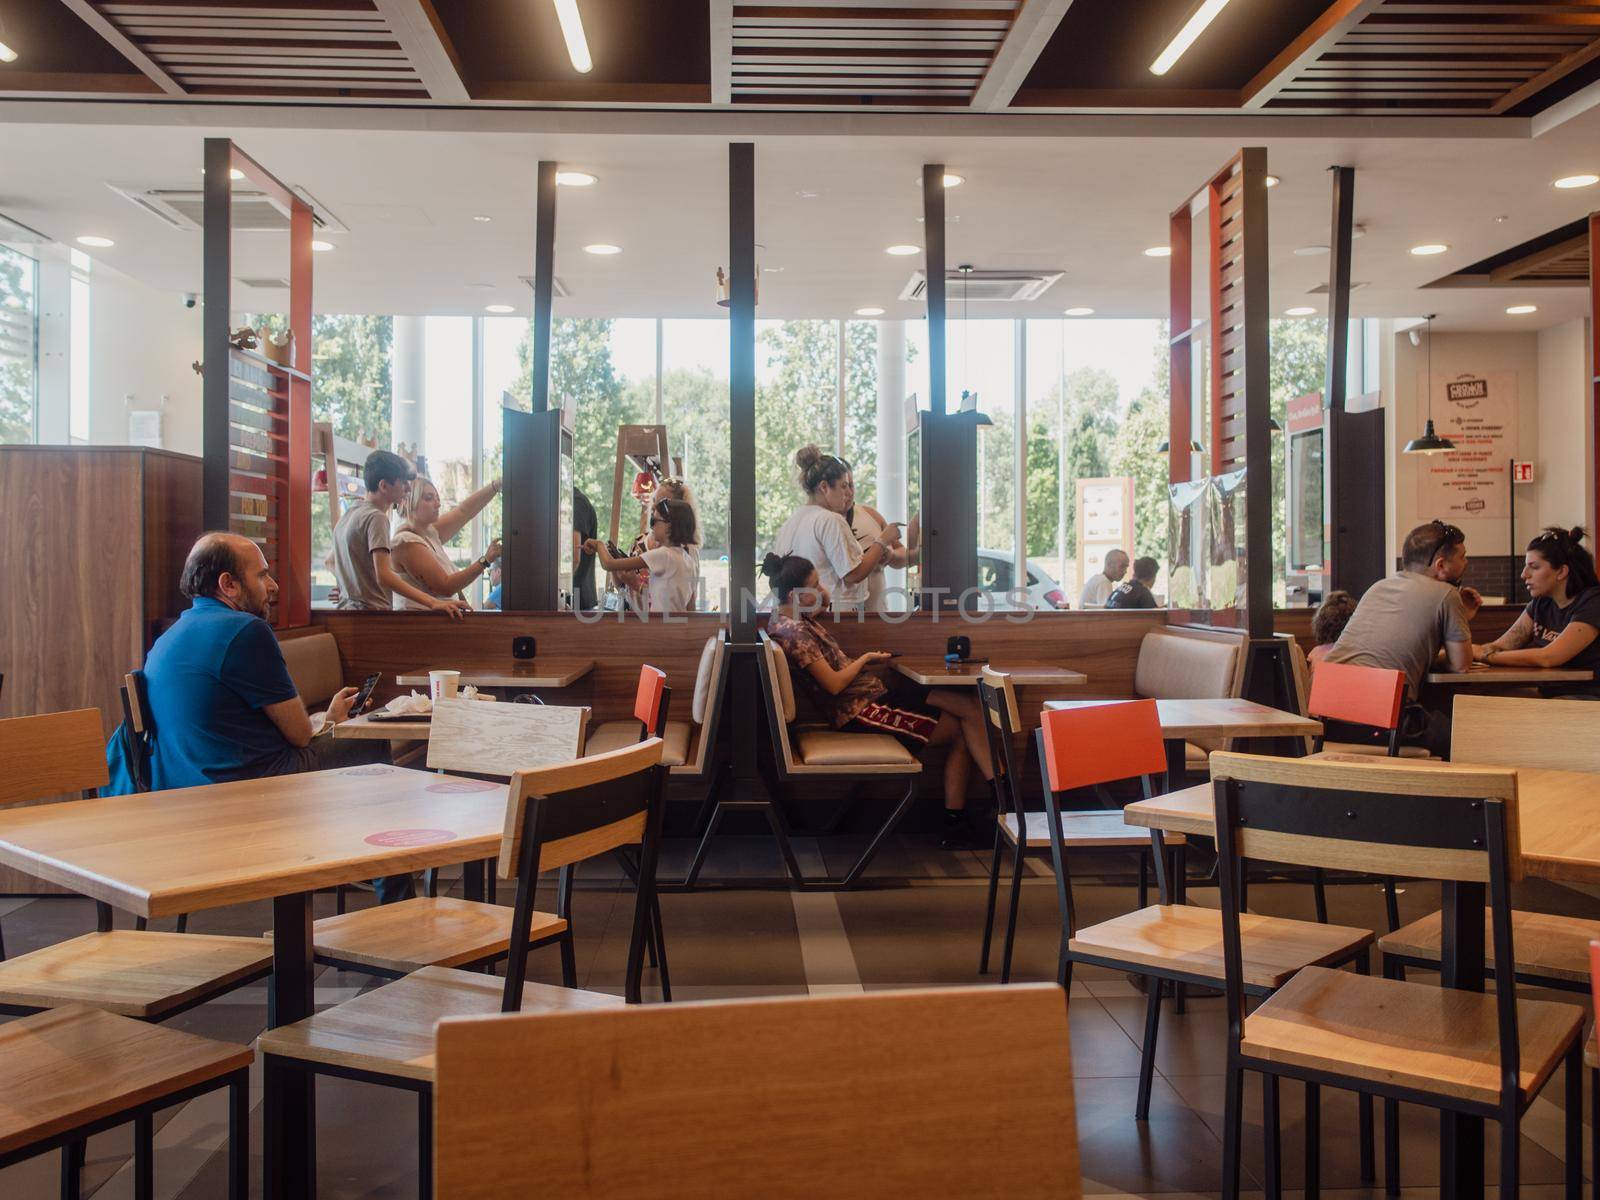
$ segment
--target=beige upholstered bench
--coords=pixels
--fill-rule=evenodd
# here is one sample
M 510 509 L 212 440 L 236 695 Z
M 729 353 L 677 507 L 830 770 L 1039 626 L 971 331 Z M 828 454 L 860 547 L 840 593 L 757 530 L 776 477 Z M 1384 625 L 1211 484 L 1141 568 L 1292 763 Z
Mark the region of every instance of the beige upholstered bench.
M 663 731 L 663 762 L 670 766 L 672 778 L 691 780 L 708 776 L 717 769 L 710 756 L 716 741 L 722 706 L 727 656 L 724 635 L 719 632 L 705 643 L 699 663 L 691 708 L 691 720 L 668 720 Z M 633 744 L 650 735 L 635 718 L 603 722 L 590 732 L 584 744 L 585 757 L 615 750 Z
M 1243 672 L 1242 638 L 1233 634 L 1173 626 L 1148 632 L 1141 642 L 1135 672 L 1134 690 L 1137 697 L 1155 699 L 1205 699 L 1238 696 Z M 1216 745 L 1190 742 L 1186 746 L 1186 765 L 1190 771 L 1205 771 L 1210 750 L 1225 748 L 1220 741 Z
M 315 712 L 325 708 L 334 695 L 344 686 L 343 667 L 336 640 L 331 633 L 323 632 L 282 641 L 280 645 L 291 678 L 308 711 Z

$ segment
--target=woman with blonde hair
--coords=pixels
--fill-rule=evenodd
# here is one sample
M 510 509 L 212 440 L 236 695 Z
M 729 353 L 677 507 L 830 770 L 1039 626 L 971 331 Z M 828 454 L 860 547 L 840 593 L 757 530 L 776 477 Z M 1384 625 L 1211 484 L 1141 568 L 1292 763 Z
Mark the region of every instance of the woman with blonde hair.
M 487 572 L 501 554 L 501 541 L 494 539 L 480 558 L 458 570 L 444 547 L 500 493 L 501 483 L 497 479 L 470 494 L 448 512 L 443 512 L 439 490 L 429 478 L 419 476 L 412 484 L 410 493 L 399 505 L 401 524 L 391 539 L 391 557 L 396 573 L 405 581 L 439 599 L 452 598 Z M 395 609 L 409 609 L 421 606 L 395 592 L 393 602 Z

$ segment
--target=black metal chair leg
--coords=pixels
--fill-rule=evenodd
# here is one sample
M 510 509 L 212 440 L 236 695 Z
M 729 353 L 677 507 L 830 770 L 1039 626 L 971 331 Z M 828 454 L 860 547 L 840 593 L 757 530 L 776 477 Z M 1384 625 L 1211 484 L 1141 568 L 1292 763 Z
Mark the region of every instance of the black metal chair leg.
M 418 1093 L 418 1150 L 419 1200 L 432 1200 L 434 1192 L 433 1167 L 433 1097 L 430 1090 L 424 1090 Z
M 664 1002 L 671 1002 L 671 991 L 665 944 L 664 928 L 658 896 L 651 895 L 651 912 L 652 936 L 656 945 L 656 958 L 658 965 L 658 974 Z
M 1520 1195 L 1520 1135 L 1519 1122 L 1514 1114 L 1509 1114 L 1500 1120 L 1500 1197 L 1515 1197 Z
M 1384 882 L 1386 915 L 1389 925 L 1389 932 L 1396 932 L 1400 926 L 1400 920 L 1395 876 L 1386 876 Z
M 1279 1098 L 1279 1078 L 1274 1074 L 1263 1074 L 1263 1140 L 1265 1187 L 1266 1195 L 1270 1200 L 1282 1200 L 1282 1175 Z
M 1002 829 L 1003 813 L 997 817 L 995 835 L 987 889 L 985 925 L 981 944 L 979 974 L 988 974 L 991 943 L 997 902 L 1002 841 Z
M 1012 845 L 1013 859 L 1006 928 L 1002 951 L 1001 984 L 1009 983 L 1013 959 L 1015 936 L 1018 921 L 1021 891 L 1021 880 L 1025 858 L 1024 846 L 1019 842 Z
M 1146 1015 L 1135 1114 L 1136 1121 L 1148 1121 L 1158 1033 L 1162 987 L 1162 981 L 1152 977 L 1145 977 L 1146 1001 Z
M 1312 871 L 1313 887 L 1316 919 L 1319 924 L 1326 924 L 1328 920 L 1325 874 L 1322 868 L 1316 867 Z
M 424 871 L 424 893 L 427 898 L 437 898 L 437 868 L 429 868 Z
M 349 888 L 345 885 L 337 885 L 336 892 L 336 914 L 343 915 L 346 911 L 346 902 Z
M 60 1200 L 81 1200 L 81 1173 L 86 1153 L 86 1142 L 78 1141 L 63 1146 L 60 1152 Z
M 1376 1180 L 1374 1158 L 1374 1098 L 1366 1092 L 1357 1092 L 1358 1112 L 1358 1158 L 1360 1182 L 1365 1186 L 1371 1186 Z M 1370 956 L 1364 950 L 1353 962 L 1356 973 L 1365 975 L 1370 974 Z
M 1399 1130 L 1399 1102 L 1386 1098 L 1383 1102 L 1384 1127 L 1385 1195 L 1396 1197 L 1400 1195 Z M 1383 955 L 1382 960 L 1382 973 L 1384 978 L 1398 978 L 1400 968 L 1394 963 L 1389 955 Z
M 1581 1200 L 1583 1172 L 1582 1146 L 1583 1070 L 1583 1042 L 1580 1037 L 1567 1052 L 1565 1066 L 1565 1188 L 1566 1200 Z
M 1240 1190 L 1241 1168 L 1243 1088 L 1243 1070 L 1230 1065 L 1226 1083 L 1223 1144 L 1223 1200 L 1238 1200 Z
M 135 1117 L 133 1122 L 134 1144 L 134 1190 L 135 1200 L 154 1200 L 154 1182 L 153 1145 L 154 1133 L 152 1116 L 147 1112 Z
M 1305 1086 L 1305 1107 L 1304 1122 L 1305 1144 L 1305 1164 L 1304 1193 L 1305 1200 L 1317 1200 L 1320 1196 L 1320 1172 L 1321 1092 L 1318 1084 L 1308 1082 Z
M 562 982 L 564 987 L 571 988 L 578 987 L 574 947 L 570 928 L 562 935 L 559 942 L 562 968 Z
M 1137 894 L 1138 900 L 1137 907 L 1141 910 L 1148 906 L 1148 864 L 1146 855 L 1141 852 L 1138 856 L 1138 883 Z
M 148 919 L 142 916 L 135 917 L 135 929 L 140 932 L 147 931 L 148 925 Z
M 229 1200 L 250 1200 L 250 1132 L 249 1073 L 246 1069 L 235 1073 L 229 1083 L 229 1126 L 228 1193 Z
M 176 926 L 177 933 L 186 933 L 188 924 L 188 913 L 178 915 Z
M 719 802 L 714 809 L 700 841 L 688 872 L 683 883 L 684 889 L 692 889 L 703 866 L 710 845 L 717 832 L 723 818 L 725 810 Z
M 1591 1174 L 1600 1181 L 1600 1070 L 1589 1071 L 1590 1083 L 1590 1152 Z M 1600 1191 L 1600 1183 L 1596 1183 L 1596 1191 Z

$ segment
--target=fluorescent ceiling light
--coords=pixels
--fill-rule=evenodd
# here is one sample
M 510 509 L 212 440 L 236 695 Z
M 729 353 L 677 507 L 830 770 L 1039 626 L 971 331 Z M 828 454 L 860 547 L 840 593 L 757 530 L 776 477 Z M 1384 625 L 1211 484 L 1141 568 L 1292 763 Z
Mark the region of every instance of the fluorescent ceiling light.
M 1292 317 L 1300 317 L 1314 315 L 1316 311 L 1315 307 L 1305 306 L 1296 306 L 1285 310 L 1286 315 Z
M 5 43 L 0 42 L 0 62 L 8 63 L 15 62 L 18 56 L 15 50 Z
M 332 252 L 335 248 L 333 243 L 322 240 L 313 240 L 311 244 L 312 250 L 316 252 Z
M 1269 174 L 1265 178 L 1265 187 L 1270 188 L 1278 186 L 1281 181 L 1280 177 Z
M 592 62 L 576 0 L 554 0 L 555 8 L 573 67 L 580 73 L 588 73 L 592 68 Z
M 76 238 L 77 243 L 84 246 L 95 248 L 108 248 L 114 246 L 114 241 L 107 237 L 96 235 L 81 235 Z
M 1159 258 L 1170 257 L 1172 253 L 1172 247 L 1165 245 L 1147 247 L 1143 252 L 1146 257 Z
M 1532 304 L 1520 304 L 1507 307 L 1505 311 L 1508 315 L 1525 315 L 1534 313 L 1538 311 L 1537 306 Z
M 1095 314 L 1095 309 L 1091 307 L 1085 307 L 1082 306 L 1065 309 L 1065 315 L 1073 317 L 1083 317 Z
M 1433 243 L 1414 246 L 1410 249 L 1410 253 L 1415 256 L 1431 256 L 1446 253 L 1449 249 L 1448 244 Z
M 1572 189 L 1588 187 L 1600 182 L 1600 175 L 1585 173 L 1565 177 L 1555 180 L 1553 186 L 1559 189 Z
M 490 304 L 485 306 L 485 311 L 494 314 L 512 314 L 515 310 L 512 305 L 502 304 Z
M 578 187 L 586 187 L 591 186 L 597 182 L 597 176 L 586 172 L 571 170 L 565 170 L 556 172 L 556 182 L 559 186 Z
M 1158 76 L 1165 75 L 1171 68 L 1204 31 L 1227 4 L 1229 0 L 1203 0 L 1177 34 L 1151 65 L 1150 72 Z
M 961 186 L 965 181 L 964 177 L 958 174 L 950 173 L 943 174 L 943 186 L 948 189 Z
M 606 256 L 619 254 L 622 250 L 619 246 L 601 243 L 586 245 L 584 248 L 585 252 L 594 255 Z
M 1298 247 L 1293 251 L 1294 256 L 1306 257 L 1319 256 L 1330 252 L 1330 246 L 1317 244 Z
M 492 219 L 489 215 L 474 215 L 473 220 L 478 223 L 489 223 Z
M 921 247 L 907 244 L 897 244 L 887 247 L 885 252 L 891 255 L 898 256 L 906 256 L 915 255 L 921 253 Z
M 862 317 L 877 317 L 883 315 L 885 310 L 880 307 L 864 307 L 855 310 L 855 315 Z

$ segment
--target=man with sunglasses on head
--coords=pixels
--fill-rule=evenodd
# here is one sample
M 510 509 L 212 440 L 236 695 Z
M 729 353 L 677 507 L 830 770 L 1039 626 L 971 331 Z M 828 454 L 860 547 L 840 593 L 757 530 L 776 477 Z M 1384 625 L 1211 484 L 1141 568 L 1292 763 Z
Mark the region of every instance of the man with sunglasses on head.
M 1400 572 L 1371 586 L 1363 595 L 1342 634 L 1327 654 L 1326 661 L 1400 670 L 1407 674 L 1409 701 L 1403 722 L 1402 742 L 1424 745 L 1438 757 L 1448 757 L 1450 721 L 1449 712 L 1426 709 L 1416 702 L 1424 675 L 1437 667 L 1441 649 L 1449 671 L 1466 671 L 1472 664 L 1472 638 L 1469 623 L 1483 602 L 1477 591 L 1460 583 L 1468 562 L 1462 531 L 1437 519 L 1410 531 L 1402 545 Z M 1331 740 L 1368 740 L 1358 731 L 1330 729 Z M 1340 736 L 1354 731 L 1358 736 Z

